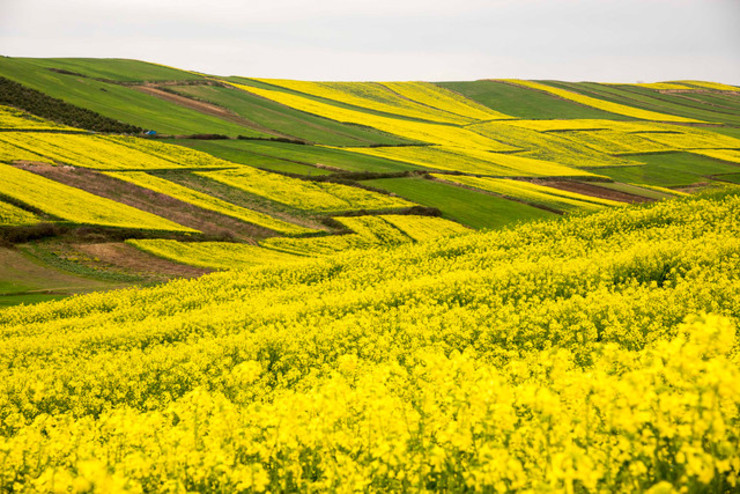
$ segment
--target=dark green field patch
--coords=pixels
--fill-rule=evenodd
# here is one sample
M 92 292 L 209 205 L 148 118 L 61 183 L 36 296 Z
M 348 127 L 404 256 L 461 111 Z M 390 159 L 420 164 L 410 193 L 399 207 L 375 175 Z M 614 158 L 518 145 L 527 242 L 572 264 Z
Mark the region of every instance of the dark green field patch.
M 707 176 L 737 171 L 740 167 L 722 162 L 708 157 L 687 153 L 681 152 L 677 153 L 663 153 L 635 155 L 630 155 L 630 159 L 646 164 L 641 166 L 630 166 L 611 168 L 600 168 L 596 170 L 599 174 L 607 176 L 618 182 L 637 183 L 643 183 L 648 185 L 671 186 L 683 186 L 707 181 Z
M 60 294 L 34 293 L 30 294 L 0 295 L 0 308 L 13 306 L 23 304 L 29 305 L 49 301 L 60 300 L 69 296 L 70 295 Z
M 515 222 L 551 218 L 556 217 L 553 213 L 521 203 L 451 185 L 420 178 L 400 178 L 396 179 L 381 179 L 365 181 L 362 183 L 394 193 L 402 197 L 425 206 L 438 208 L 444 217 L 478 229 L 501 227 Z
M 552 96 L 539 91 L 496 81 L 484 80 L 479 81 L 441 82 L 435 84 L 439 86 L 456 92 L 490 108 L 511 116 L 528 119 L 562 119 L 575 118 L 625 120 L 625 117 L 585 106 Z
M 278 160 L 313 165 L 318 164 L 351 172 L 393 173 L 419 170 L 423 169 L 410 164 L 338 149 L 273 141 L 253 140 L 172 140 L 171 142 L 194 148 L 229 161 L 262 168 L 265 162 L 274 162 Z

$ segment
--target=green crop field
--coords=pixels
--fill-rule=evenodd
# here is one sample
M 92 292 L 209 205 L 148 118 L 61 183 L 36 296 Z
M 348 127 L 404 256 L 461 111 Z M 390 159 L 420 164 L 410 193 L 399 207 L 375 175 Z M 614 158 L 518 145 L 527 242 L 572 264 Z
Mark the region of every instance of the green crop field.
M 454 220 L 475 228 L 493 228 L 502 226 L 513 222 L 547 218 L 555 215 L 544 210 L 509 200 L 461 188 L 452 185 L 421 179 L 404 178 L 400 179 L 388 179 L 368 180 L 363 183 L 392 192 L 400 196 L 428 207 L 438 208 L 442 213 L 443 217 Z

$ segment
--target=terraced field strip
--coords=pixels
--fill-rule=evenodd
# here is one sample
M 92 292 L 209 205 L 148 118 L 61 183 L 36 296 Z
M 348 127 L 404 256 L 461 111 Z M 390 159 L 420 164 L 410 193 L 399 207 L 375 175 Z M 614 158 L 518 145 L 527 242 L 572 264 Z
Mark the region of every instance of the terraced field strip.
M 427 82 L 384 82 L 380 84 L 405 98 L 417 103 L 474 120 L 511 119 L 515 118 L 487 107 L 450 90 Z
M 303 260 L 305 257 L 290 254 L 249 244 L 224 242 L 182 242 L 174 240 L 158 239 L 130 239 L 126 243 L 148 253 L 166 259 L 187 265 L 218 270 L 228 270 L 239 269 L 266 264 L 273 265 Z
M 418 178 L 391 178 L 370 180 L 362 182 L 374 187 L 393 192 L 405 198 L 428 207 L 439 209 L 445 219 L 452 220 L 474 228 L 496 228 L 517 222 L 539 219 L 552 218 L 554 213 L 529 205 L 484 193 L 462 188 L 456 185 Z
M 633 155 L 629 158 L 644 164 L 637 166 L 627 166 L 615 168 L 605 168 L 597 169 L 598 173 L 607 176 L 617 182 L 654 186 L 670 187 L 675 186 L 685 186 L 708 181 L 707 177 L 721 174 L 737 172 L 740 161 L 740 153 L 738 153 L 738 160 L 735 165 L 729 160 L 734 156 L 727 150 L 693 150 L 689 152 L 674 152 L 650 154 Z
M 547 207 L 561 211 L 588 210 L 595 210 L 607 206 L 615 206 L 623 204 L 615 201 L 557 189 L 522 181 L 484 177 L 453 176 L 447 175 L 433 175 L 438 178 L 450 182 L 463 185 L 498 194 L 505 197 L 521 200 L 530 204 Z
M 315 143 L 338 146 L 359 146 L 377 144 L 393 145 L 407 143 L 408 141 L 374 129 L 344 124 L 298 111 L 257 95 L 230 87 L 208 86 L 174 86 L 167 88 L 175 91 L 179 94 L 218 105 L 227 109 L 250 121 L 252 126 L 257 126 L 278 136 L 282 135 Z
M 403 199 L 351 186 L 326 182 L 312 182 L 283 176 L 245 167 L 235 169 L 198 172 L 196 174 L 297 209 L 317 213 L 333 213 L 362 210 L 369 211 L 410 207 L 416 205 Z
M 538 82 L 515 79 L 505 79 L 501 81 L 541 91 L 572 101 L 606 111 L 639 119 L 668 122 L 695 123 L 707 123 L 698 120 L 645 110 L 599 99 L 562 89 L 543 84 Z
M 592 131 L 563 131 L 558 134 L 573 141 L 575 146 L 584 146 L 605 154 L 617 155 L 650 153 L 674 151 L 676 148 L 670 145 L 661 143 L 648 138 L 651 134 L 645 134 L 644 135 L 626 133 L 609 130 L 596 130 Z
M 306 175 L 338 173 L 342 171 L 359 172 L 390 173 L 419 170 L 419 167 L 406 163 L 350 152 L 345 148 L 333 148 L 322 146 L 311 146 L 280 142 L 241 140 L 177 140 L 176 143 L 206 152 L 232 162 L 244 164 L 255 167 L 273 169 Z
M 260 82 L 273 86 L 287 89 L 327 100 L 334 101 L 362 109 L 366 109 L 387 114 L 440 123 L 463 125 L 477 119 L 466 117 L 447 111 L 435 108 L 408 98 L 379 83 L 373 82 L 316 82 L 272 79 L 256 79 Z M 484 118 L 493 118 L 489 116 Z
M 129 182 L 144 188 L 158 192 L 205 209 L 229 216 L 282 233 L 293 235 L 315 232 L 315 230 L 276 219 L 266 214 L 241 207 L 195 190 L 183 186 L 171 181 L 150 175 L 145 172 L 106 172 L 105 175 Z
M 445 170 L 473 174 L 503 176 L 595 176 L 594 173 L 562 165 L 552 162 L 511 154 L 487 152 L 474 149 L 459 148 L 438 146 L 426 147 L 390 147 L 368 148 L 352 148 L 351 151 L 406 162 L 432 170 Z
M 692 150 L 691 152 L 694 154 L 698 154 L 704 156 L 727 162 L 740 164 L 740 150 L 732 149 L 703 149 L 699 150 Z
M 533 91 L 524 87 L 493 80 L 439 82 L 434 84 L 452 91 L 489 108 L 517 118 L 530 119 L 615 119 L 620 120 L 626 118 L 621 115 L 610 113 L 560 98 L 545 92 Z
M 134 229 L 197 232 L 197 230 L 188 228 L 147 212 L 56 182 L 27 171 L 0 164 L 0 193 L 57 217 L 74 223 L 109 226 Z
M 111 137 L 99 135 L 88 135 L 16 132 L 0 132 L 0 148 L 5 156 L 17 160 L 42 161 L 103 170 L 150 169 L 180 168 L 184 165 L 135 148 L 129 144 L 136 138 Z
M 716 90 L 721 91 L 727 91 L 740 92 L 740 87 L 736 86 L 729 85 L 721 83 L 704 81 L 684 80 L 680 81 L 670 81 L 673 82 L 680 83 L 685 85 L 689 85 L 693 87 Z
M 147 129 L 152 129 L 162 134 L 185 134 L 216 133 L 234 136 L 241 135 L 260 136 L 249 128 L 172 103 L 120 84 L 121 81 L 104 81 L 94 78 L 51 71 L 57 63 L 46 63 L 41 59 L 23 59 L 4 57 L 0 61 L 0 75 L 46 94 L 82 108 L 88 109 L 110 118 Z M 111 73 L 112 77 L 102 77 L 106 79 L 118 78 Z M 123 77 L 133 75 L 122 73 Z M 117 72 L 121 69 L 110 69 Z M 94 69 L 90 63 L 90 71 Z
M 624 158 L 616 157 L 582 145 L 563 135 L 559 132 L 547 133 L 530 128 L 526 125 L 520 126 L 517 121 L 509 121 L 505 122 L 491 122 L 469 126 L 468 129 L 491 139 L 504 143 L 523 150 L 514 154 L 518 156 L 538 159 L 576 168 L 608 166 L 617 166 L 635 164 Z
M 500 149 L 501 144 L 466 129 L 448 125 L 413 121 L 377 115 L 356 110 L 344 108 L 297 95 L 277 90 L 260 88 L 236 84 L 234 85 L 248 92 L 259 95 L 292 108 L 340 122 L 367 126 L 414 141 L 442 145 L 469 147 L 490 150 Z
M 406 215 L 382 215 L 380 217 L 400 230 L 417 242 L 421 242 L 443 237 L 471 232 L 471 230 L 459 223 L 438 217 L 428 216 Z
M 0 226 L 19 226 L 32 225 L 41 222 L 41 219 L 35 214 L 3 201 L 0 201 Z M 4 179 L 0 176 L 0 180 Z
M 55 122 L 37 117 L 31 114 L 8 106 L 0 105 L 0 131 L 15 130 L 53 131 L 81 131 L 79 129 L 56 123 Z

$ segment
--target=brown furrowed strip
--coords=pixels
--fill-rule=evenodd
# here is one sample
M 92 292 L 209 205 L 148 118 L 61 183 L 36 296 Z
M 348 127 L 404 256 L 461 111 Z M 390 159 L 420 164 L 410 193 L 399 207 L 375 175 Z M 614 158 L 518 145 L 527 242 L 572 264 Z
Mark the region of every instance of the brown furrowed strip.
M 237 219 L 204 209 L 172 197 L 131 184 L 89 169 L 43 165 L 23 166 L 24 169 L 57 181 L 118 202 L 152 213 L 180 224 L 200 231 L 207 235 L 231 237 L 245 241 L 251 241 L 276 235 L 276 233 L 266 228 L 244 222 Z

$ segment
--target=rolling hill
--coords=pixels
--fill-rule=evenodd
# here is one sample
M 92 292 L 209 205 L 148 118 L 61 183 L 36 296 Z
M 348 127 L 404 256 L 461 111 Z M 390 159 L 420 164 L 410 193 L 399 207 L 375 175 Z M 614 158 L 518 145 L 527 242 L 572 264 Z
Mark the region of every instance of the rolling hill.
M 512 80 L 373 82 L 296 81 L 202 74 L 140 61 L 115 59 L 33 59 L 0 57 L 0 492 L 648 492 L 737 492 L 740 473 L 740 375 L 737 332 L 740 316 L 740 148 L 740 87 L 689 80 L 642 84 Z
M 0 261 L 0 303 L 8 304 L 104 288 L 153 283 L 179 276 L 199 276 L 205 272 L 325 256 L 350 249 L 397 245 L 473 229 L 486 229 L 680 196 L 703 187 L 737 182 L 740 175 L 740 88 L 716 83 L 681 81 L 652 84 L 569 83 L 554 81 L 488 80 L 465 82 L 313 82 L 214 76 L 133 60 L 111 59 L 34 59 L 1 57 L 0 62 L 0 236 L 4 245 Z M 42 270 L 71 281 L 63 288 L 22 274 Z

